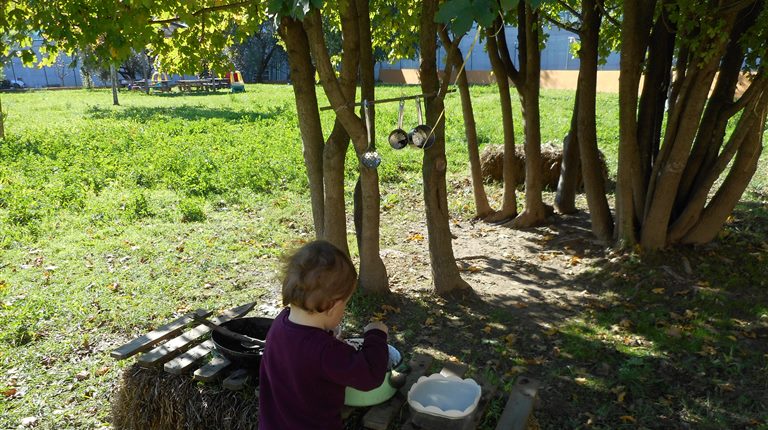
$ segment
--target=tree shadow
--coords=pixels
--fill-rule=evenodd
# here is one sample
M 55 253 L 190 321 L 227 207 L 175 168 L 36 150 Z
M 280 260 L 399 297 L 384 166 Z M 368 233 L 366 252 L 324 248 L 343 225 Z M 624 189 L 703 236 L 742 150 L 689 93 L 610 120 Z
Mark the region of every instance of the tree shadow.
M 363 327 L 373 314 L 391 327 L 391 342 L 407 356 L 416 351 L 427 352 L 437 358 L 431 372 L 436 372 L 446 360 L 459 360 L 471 366 L 468 375 L 487 374 L 499 384 L 503 396 L 521 374 L 541 380 L 541 406 L 534 412 L 542 428 L 560 429 L 577 428 L 747 428 L 766 424 L 765 389 L 768 384 L 764 360 L 768 353 L 768 312 L 765 283 L 768 276 L 768 246 L 763 245 L 768 218 L 766 203 L 746 202 L 739 206 L 724 238 L 707 247 L 685 248 L 645 255 L 608 256 L 604 245 L 592 238 L 586 214 L 563 217 L 553 225 L 527 230 L 523 245 L 534 252 L 556 251 L 574 257 L 590 254 L 596 259 L 590 268 L 575 276 L 522 259 L 472 255 L 460 258 L 459 262 L 482 261 L 484 272 L 522 282 L 522 288 L 479 294 L 468 292 L 447 298 L 435 296 L 431 289 L 416 289 L 383 297 L 355 293 L 349 307 L 348 327 Z M 471 284 L 480 278 L 467 271 L 462 276 Z M 504 398 L 496 399 L 503 406 Z
M 262 112 L 247 110 L 237 110 L 188 105 L 181 106 L 155 107 L 132 106 L 116 109 L 91 106 L 86 113 L 89 118 L 98 120 L 105 119 L 130 120 L 145 123 L 160 121 L 167 119 L 181 119 L 189 121 L 194 121 L 210 119 L 221 119 L 236 122 L 256 122 L 264 120 L 273 119 L 283 116 L 287 108 L 283 106 L 274 106 Z

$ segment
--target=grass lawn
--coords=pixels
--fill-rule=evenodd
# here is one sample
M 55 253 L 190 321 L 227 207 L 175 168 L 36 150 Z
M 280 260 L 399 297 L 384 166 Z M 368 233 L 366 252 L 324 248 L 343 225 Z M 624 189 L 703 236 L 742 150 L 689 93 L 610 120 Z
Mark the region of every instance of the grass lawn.
M 311 210 L 291 86 L 249 85 L 243 94 L 168 95 L 120 94 L 121 106 L 112 106 L 110 91 L 43 91 L 1 95 L 7 115 L 5 140 L 0 141 L 0 429 L 17 428 L 25 419 L 39 429 L 90 429 L 110 426 L 110 398 L 128 361 L 116 362 L 108 356 L 113 348 L 193 308 L 227 309 L 256 299 L 274 307 L 280 254 L 313 237 Z M 543 399 L 540 422 L 544 428 L 768 428 L 768 303 L 766 292 L 768 245 L 768 151 L 764 151 L 758 171 L 738 210 L 715 246 L 671 252 L 696 264 L 695 284 L 680 282 L 663 269 L 670 254 L 607 258 L 572 282 L 588 285 L 596 299 L 538 342 L 558 350 L 559 360 L 537 361 L 541 354 L 522 344 L 480 343 L 481 353 L 465 358 L 473 367 L 499 360 L 494 377 L 507 388 L 523 365 L 551 387 L 569 380 L 556 397 Z M 396 123 L 397 102 L 376 107 L 384 207 L 383 247 L 397 247 L 398 222 L 423 218 L 423 209 L 409 204 L 421 196 L 421 154 L 414 150 L 394 151 L 383 140 Z M 404 342 L 415 342 L 424 319 L 440 307 L 437 323 L 449 313 L 469 320 L 483 312 L 482 327 L 508 323 L 517 310 L 498 306 L 470 309 L 424 294 L 404 296 L 392 298 L 355 297 L 350 324 L 364 319 L 384 304 L 408 302 L 397 322 Z M 449 180 L 464 182 L 468 169 L 459 99 L 456 93 L 446 100 Z M 565 91 L 542 91 L 542 141 L 559 143 L 569 127 L 573 94 Z M 496 91 L 491 87 L 473 88 L 480 143 L 503 143 Z M 617 95 L 599 94 L 598 137 L 613 176 L 616 170 L 618 133 Z M 453 217 L 462 221 L 471 217 L 472 196 L 465 190 L 448 195 Z M 416 87 L 381 86 L 376 94 L 386 98 L 419 93 Z M 451 325 L 438 334 L 447 353 L 460 356 L 461 346 L 451 344 Z M 496 398 L 487 427 L 492 428 L 505 399 Z M 350 196 L 357 166 L 349 162 L 346 169 Z M 515 108 L 517 140 L 523 142 L 519 105 Z M 406 124 L 415 124 L 415 106 L 406 106 Z M 329 133 L 333 115 L 324 112 L 324 132 Z M 597 363 L 604 363 L 603 374 L 583 370 Z M 560 408 L 556 418 L 547 418 L 547 408 Z M 490 186 L 492 199 L 500 196 L 499 190 Z

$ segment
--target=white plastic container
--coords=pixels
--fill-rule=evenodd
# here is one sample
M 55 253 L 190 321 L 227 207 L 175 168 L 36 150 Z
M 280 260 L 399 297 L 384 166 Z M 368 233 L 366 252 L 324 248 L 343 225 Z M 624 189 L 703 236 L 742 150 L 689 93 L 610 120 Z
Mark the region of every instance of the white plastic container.
M 457 430 L 469 428 L 481 396 L 481 387 L 471 378 L 463 379 L 453 376 L 445 376 L 438 373 L 419 378 L 408 392 L 408 402 L 412 412 L 413 422 L 426 429 Z

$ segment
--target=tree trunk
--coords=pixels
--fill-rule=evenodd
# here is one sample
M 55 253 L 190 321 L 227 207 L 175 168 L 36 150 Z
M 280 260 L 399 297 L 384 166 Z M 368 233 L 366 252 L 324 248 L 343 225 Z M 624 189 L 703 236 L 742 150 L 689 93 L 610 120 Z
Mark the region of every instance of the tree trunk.
M 509 80 L 499 54 L 499 47 L 494 36 L 505 37 L 504 24 L 501 19 L 497 19 L 496 24 L 489 30 L 487 40 L 487 50 L 496 81 L 499 93 L 504 141 L 504 150 L 502 171 L 504 187 L 502 209 L 486 220 L 494 222 L 507 220 L 517 216 L 516 188 L 514 159 L 515 155 L 515 145 L 514 124 L 510 92 Z
M 325 238 L 324 203 L 325 196 L 324 189 L 323 168 L 324 142 L 318 107 L 317 97 L 315 89 L 315 70 L 310 54 L 309 40 L 300 22 L 290 18 L 283 18 L 279 27 L 278 31 L 285 44 L 290 67 L 297 111 L 298 120 L 303 144 L 303 152 L 309 183 L 314 227 L 317 238 Z M 345 220 L 343 216 L 333 222 L 344 224 Z M 343 194 L 341 200 L 343 207 Z
M 345 176 L 344 172 L 345 160 L 350 138 L 340 121 L 336 120 L 330 136 L 326 142 L 322 155 L 323 159 L 322 171 L 325 188 L 323 238 L 334 244 L 349 255 L 349 248 L 347 240 L 346 209 L 345 203 L 344 182 Z M 356 88 L 353 81 L 353 90 Z
M 740 41 L 745 31 L 754 25 L 760 8 L 749 8 L 744 15 L 738 18 L 739 24 L 734 26 L 729 43 L 720 67 L 716 85 L 710 97 L 703 115 L 700 128 L 693 145 L 693 148 L 680 183 L 673 216 L 677 217 L 687 203 L 686 199 L 694 192 L 700 189 L 704 180 L 715 163 L 724 140 L 728 122 L 739 110 L 732 107 L 745 53 Z
M 683 243 L 694 244 L 708 243 L 715 238 L 736 205 L 750 181 L 756 171 L 763 145 L 763 131 L 768 110 L 768 96 L 763 95 L 755 110 L 744 111 L 743 116 L 751 116 L 755 117 L 749 127 L 749 131 L 745 141 L 741 146 L 737 154 L 732 167 L 727 177 L 707 207 L 703 212 L 698 223 L 690 230 L 682 240 Z
M 256 70 L 256 77 L 255 81 L 259 83 L 263 82 L 262 78 L 264 70 L 268 67 L 270 60 L 277 48 L 278 44 L 273 44 L 270 48 L 268 53 L 262 57 L 262 59 L 259 63 Z
M 579 107 L 579 95 L 581 90 L 577 82 L 576 93 L 569 131 L 563 141 L 563 153 L 561 165 L 561 171 L 559 179 L 554 204 L 556 210 L 562 214 L 571 214 L 577 212 L 575 204 L 575 196 L 579 188 L 578 174 L 581 170 L 579 148 L 578 136 L 577 132 Z
M 435 289 L 438 294 L 443 295 L 470 287 L 460 276 L 452 249 L 447 200 L 446 173 L 447 163 L 445 153 L 445 120 L 440 115 L 444 108 L 442 95 L 429 97 L 425 100 L 427 124 L 432 124 L 435 141 L 432 146 L 424 151 L 422 171 L 431 266 Z M 420 74 L 422 92 L 426 94 L 436 94 L 438 89 L 438 80 L 436 58 L 436 42 L 437 26 L 434 20 L 438 4 L 438 0 L 423 0 L 422 5 L 420 23 L 420 51 L 421 55 Z
M 4 111 L 2 110 L 2 106 L 1 97 L 0 100 L 0 139 L 4 139 L 5 138 L 4 121 Z
M 347 99 L 331 64 L 329 55 L 326 48 L 322 26 L 322 19 L 318 10 L 313 10 L 306 15 L 303 23 L 310 42 L 310 46 L 324 90 L 336 113 L 337 117 L 349 135 L 352 141 L 359 158 L 367 150 L 367 134 L 360 117 L 358 117 L 350 107 L 354 99 Z M 362 243 L 370 243 L 376 241 L 375 247 L 369 247 L 363 246 L 364 253 L 360 255 L 360 286 L 368 291 L 379 292 L 388 290 L 388 279 L 364 276 L 364 273 L 375 273 L 376 267 L 380 261 L 378 242 L 378 223 L 374 226 L 366 225 L 366 221 L 372 217 L 379 218 L 378 183 L 377 174 L 373 175 L 370 168 L 365 167 L 360 163 L 363 197 L 363 213 L 370 213 L 363 218 L 363 232 Z M 345 37 L 359 37 L 355 34 L 349 33 Z M 354 2 L 349 2 L 349 8 L 354 7 Z M 371 227 L 376 227 L 376 231 L 372 232 Z
M 710 169 L 706 172 L 707 176 L 703 178 L 687 201 L 686 206 L 680 215 L 671 226 L 668 241 L 672 243 L 680 242 L 699 222 L 712 186 L 729 164 L 735 155 L 739 152 L 752 131 L 753 127 L 760 128 L 760 123 L 755 124 L 759 118 L 755 113 L 758 100 L 754 99 L 749 102 L 730 137 L 727 144 Z M 757 85 L 762 87 L 764 91 L 766 81 L 763 74 L 763 78 L 755 80 L 752 85 Z
M 482 219 L 486 218 L 494 212 L 490 206 L 485 190 L 482 176 L 475 119 L 473 109 L 468 81 L 463 63 L 463 56 L 457 45 L 453 44 L 446 28 L 441 28 L 440 35 L 444 46 L 454 51 L 452 57 L 454 61 L 454 66 L 458 69 L 457 82 L 459 90 L 466 136 L 474 198 L 476 209 L 475 217 Z
M 542 224 L 546 221 L 547 209 L 542 200 L 543 182 L 543 173 L 541 169 L 541 140 L 539 103 L 540 85 L 540 65 L 541 55 L 539 47 L 539 37 L 540 27 L 539 14 L 526 2 L 518 2 L 518 22 L 522 24 L 518 34 L 520 53 L 521 74 L 508 72 L 518 92 L 522 104 L 525 141 L 524 148 L 526 157 L 525 198 L 525 208 L 513 221 L 512 226 L 519 228 L 525 228 Z
M 600 240 L 607 241 L 612 237 L 612 219 L 605 192 L 605 184 L 599 159 L 596 130 L 596 94 L 599 35 L 601 16 L 595 0 L 583 0 L 580 60 L 580 68 L 578 78 L 579 95 L 578 100 L 577 138 L 581 157 L 582 175 L 589 208 L 593 234 Z
M 640 164 L 638 168 L 641 177 L 643 190 L 648 189 L 652 167 L 658 155 L 661 136 L 661 129 L 665 110 L 664 106 L 667 99 L 667 92 L 670 84 L 675 35 L 670 27 L 670 19 L 665 9 L 663 8 L 664 18 L 658 19 L 651 32 L 648 48 L 648 65 L 645 72 L 642 93 L 639 100 L 638 117 L 638 136 Z M 641 207 L 637 207 L 636 212 L 638 219 L 642 217 Z
M 110 64 L 110 73 L 112 92 L 113 101 L 113 105 L 118 106 L 119 104 L 118 96 L 117 79 L 117 75 L 116 70 L 114 64 Z
M 636 243 L 640 220 L 637 216 L 636 208 L 643 208 L 645 192 L 642 188 L 642 173 L 640 167 L 640 157 L 637 128 L 638 87 L 655 5 L 656 1 L 636 0 L 624 1 L 624 10 L 621 31 L 621 41 L 622 47 L 620 59 L 619 94 L 619 126 L 620 134 L 616 197 L 616 220 L 617 242 L 620 247 L 633 247 Z
M 653 250 L 666 246 L 673 207 L 682 175 L 695 137 L 698 130 L 702 113 L 705 106 L 711 84 L 720 63 L 721 58 L 727 44 L 727 37 L 709 47 L 715 53 L 710 59 L 694 61 L 695 70 L 686 76 L 676 105 L 671 108 L 664 135 L 664 141 L 657 160 L 654 164 L 648 188 L 647 200 L 641 236 L 641 244 L 644 248 Z M 725 16 L 726 28 L 731 28 L 736 15 Z
M 361 172 L 360 180 L 362 196 L 362 239 L 360 243 L 359 252 L 361 259 L 360 283 L 365 286 L 366 291 L 380 293 L 389 291 L 388 275 L 380 254 L 380 195 L 378 171 L 374 168 L 368 168 L 360 164 Z M 350 32 L 357 31 L 360 51 L 359 57 L 361 89 L 362 99 L 370 101 L 375 100 L 374 60 L 373 55 L 369 5 L 368 0 L 356 0 L 354 9 L 356 13 L 351 24 L 357 24 L 357 28 L 349 28 Z M 371 142 L 366 142 L 367 150 L 375 151 L 375 104 L 370 104 L 368 111 L 370 128 L 368 137 Z M 365 151 L 358 151 L 358 156 L 362 157 Z

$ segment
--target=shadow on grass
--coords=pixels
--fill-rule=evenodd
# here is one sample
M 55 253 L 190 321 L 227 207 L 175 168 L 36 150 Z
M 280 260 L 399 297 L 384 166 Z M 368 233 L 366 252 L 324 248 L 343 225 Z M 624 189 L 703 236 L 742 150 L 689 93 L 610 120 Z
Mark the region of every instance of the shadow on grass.
M 703 247 L 679 249 L 651 255 L 627 255 L 609 258 L 598 242 L 589 238 L 585 216 L 547 227 L 546 234 L 555 236 L 544 242 L 532 239 L 527 246 L 538 251 L 556 250 L 567 255 L 582 255 L 586 250 L 599 257 L 590 271 L 576 277 L 538 266 L 536 262 L 481 256 L 487 265 L 483 271 L 526 281 L 530 287 L 507 293 L 441 298 L 428 289 L 381 297 L 356 294 L 349 306 L 349 327 L 363 327 L 372 314 L 381 318 L 392 328 L 392 343 L 407 354 L 420 349 L 435 356 L 438 363 L 454 358 L 471 365 L 471 373 L 489 372 L 507 393 L 516 376 L 522 374 L 541 380 L 541 405 L 534 413 L 543 429 L 596 428 L 607 429 L 634 428 L 682 429 L 767 428 L 768 412 L 765 402 L 768 384 L 768 288 L 768 245 L 764 244 L 768 215 L 764 202 L 747 202 L 740 205 L 720 241 Z M 553 299 L 548 289 L 572 292 Z M 530 284 L 531 275 L 543 281 Z M 495 414 L 504 400 L 498 397 Z M 485 428 L 493 428 L 493 416 Z M 463 276 L 472 284 L 472 274 Z
M 237 122 L 254 122 L 282 117 L 286 111 L 286 106 L 273 107 L 263 112 L 258 112 L 247 110 L 235 110 L 188 105 L 170 107 L 137 107 L 133 106 L 117 109 L 109 109 L 93 106 L 88 109 L 87 114 L 91 119 L 107 119 L 130 120 L 146 123 L 160 121 L 166 118 L 177 118 L 189 121 L 193 121 L 209 119 L 220 119 Z

